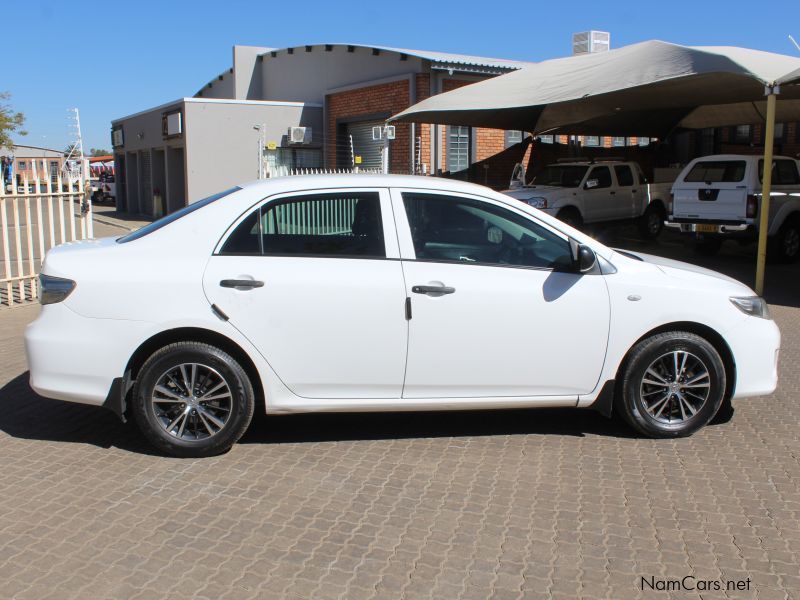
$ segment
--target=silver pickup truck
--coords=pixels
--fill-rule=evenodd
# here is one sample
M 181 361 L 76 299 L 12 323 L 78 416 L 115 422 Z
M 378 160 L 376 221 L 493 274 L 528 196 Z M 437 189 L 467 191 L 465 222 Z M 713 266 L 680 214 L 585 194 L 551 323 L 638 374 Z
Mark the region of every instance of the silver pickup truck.
M 715 254 L 726 239 L 747 243 L 757 240 L 762 194 L 763 158 L 758 156 L 736 155 L 714 155 L 695 159 L 686 166 L 672 186 L 672 198 L 669 205 L 667 225 L 695 238 L 697 251 L 702 254 Z M 784 262 L 796 261 L 800 256 L 800 165 L 794 158 L 779 156 L 774 158 L 772 166 L 772 187 L 768 219 L 768 258 Z

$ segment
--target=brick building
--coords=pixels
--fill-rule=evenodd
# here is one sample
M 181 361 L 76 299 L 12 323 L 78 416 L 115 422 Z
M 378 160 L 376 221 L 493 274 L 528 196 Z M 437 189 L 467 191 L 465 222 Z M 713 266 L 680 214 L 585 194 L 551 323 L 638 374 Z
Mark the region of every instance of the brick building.
M 13 162 L 13 174 L 16 185 L 21 185 L 23 181 L 33 182 L 37 180 L 42 181 L 48 178 L 55 182 L 65 162 L 65 157 L 62 151 L 40 147 L 16 144 L 10 149 L 0 148 L 0 156 Z
M 241 46 L 233 47 L 233 66 L 204 85 L 193 97 L 185 98 L 111 122 L 118 187 L 118 204 L 131 211 L 151 213 L 153 192 L 158 189 L 169 211 L 229 186 L 257 177 L 257 146 L 264 141 L 267 165 L 277 173 L 304 167 L 349 168 L 380 168 L 384 144 L 388 145 L 389 172 L 431 174 L 468 172 L 468 167 L 521 141 L 521 133 L 476 128 L 397 123 L 394 139 L 387 142 L 373 137 L 373 128 L 382 127 L 388 117 L 429 96 L 521 68 L 531 63 L 445 53 L 361 45 L 321 44 L 279 49 Z M 305 128 L 300 137 L 293 137 L 292 129 Z

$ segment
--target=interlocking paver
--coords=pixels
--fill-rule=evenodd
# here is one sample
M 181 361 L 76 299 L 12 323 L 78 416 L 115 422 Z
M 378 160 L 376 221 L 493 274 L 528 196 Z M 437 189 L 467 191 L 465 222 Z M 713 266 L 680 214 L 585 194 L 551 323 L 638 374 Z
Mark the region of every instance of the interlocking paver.
M 39 309 L 31 306 L 0 311 L 0 454 L 5 461 L 0 491 L 0 596 L 12 598 L 342 598 L 614 598 L 647 598 L 656 592 L 642 591 L 641 578 L 679 579 L 686 575 L 717 581 L 751 581 L 749 591 L 694 594 L 703 598 L 786 598 L 800 590 L 800 452 L 798 441 L 800 382 L 800 279 L 797 266 L 768 269 L 768 289 L 778 281 L 771 310 L 783 333 L 779 388 L 773 396 L 737 402 L 733 419 L 714 424 L 687 440 L 638 440 L 623 426 L 588 412 L 564 411 L 299 416 L 260 419 L 231 453 L 213 459 L 186 461 L 155 455 L 134 429 L 101 410 L 39 398 L 28 387 L 20 334 Z M 712 265 L 744 278 L 752 264 L 724 252 Z M 682 253 L 666 244 L 648 248 L 657 253 Z M 688 597 L 681 593 L 659 592 L 659 598 Z

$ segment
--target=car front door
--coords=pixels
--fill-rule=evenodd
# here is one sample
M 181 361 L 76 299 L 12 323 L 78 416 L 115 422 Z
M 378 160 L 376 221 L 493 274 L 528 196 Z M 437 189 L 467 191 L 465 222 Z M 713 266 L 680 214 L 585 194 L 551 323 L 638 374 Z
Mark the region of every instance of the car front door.
M 593 166 L 587 176 L 581 192 L 584 208 L 584 220 L 590 222 L 611 220 L 617 218 L 618 209 L 617 205 L 618 201 L 610 167 L 606 165 Z
M 564 235 L 501 202 L 480 197 L 434 191 L 392 189 L 392 197 L 407 292 L 411 304 L 408 355 L 403 396 L 409 398 L 540 397 L 544 399 L 589 393 L 596 385 L 604 362 L 609 328 L 609 297 L 603 275 L 581 275 L 571 271 L 569 243 Z
M 405 366 L 408 324 L 405 318 L 405 290 L 388 190 L 347 189 L 314 192 L 271 198 L 239 219 L 219 244 L 204 273 L 204 289 L 207 297 L 259 350 L 282 381 L 295 395 L 308 398 L 400 398 Z

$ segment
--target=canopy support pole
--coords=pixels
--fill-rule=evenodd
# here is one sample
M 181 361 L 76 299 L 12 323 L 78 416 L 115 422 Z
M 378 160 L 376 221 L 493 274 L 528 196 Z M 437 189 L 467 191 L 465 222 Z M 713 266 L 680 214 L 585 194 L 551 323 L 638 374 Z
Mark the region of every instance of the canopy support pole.
M 761 202 L 759 209 L 759 226 L 755 289 L 759 296 L 763 296 L 767 245 L 767 238 L 769 222 L 769 209 L 771 194 L 771 186 L 773 154 L 776 101 L 776 97 L 780 90 L 776 84 L 765 88 L 765 93 L 767 97 L 767 109 L 764 142 L 764 153 Z

